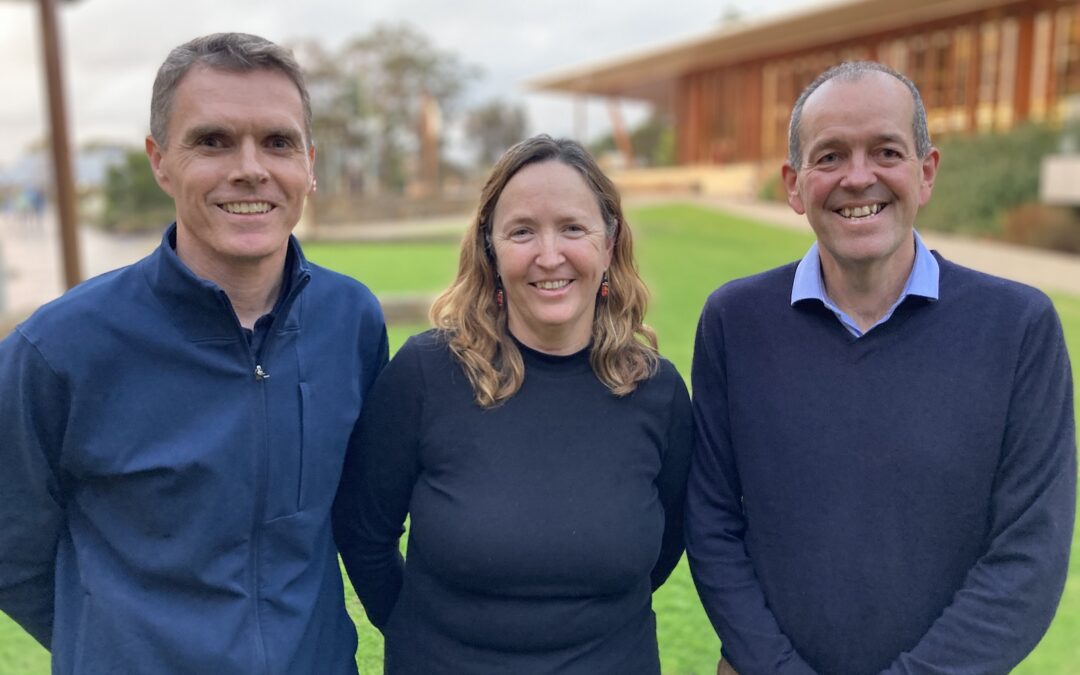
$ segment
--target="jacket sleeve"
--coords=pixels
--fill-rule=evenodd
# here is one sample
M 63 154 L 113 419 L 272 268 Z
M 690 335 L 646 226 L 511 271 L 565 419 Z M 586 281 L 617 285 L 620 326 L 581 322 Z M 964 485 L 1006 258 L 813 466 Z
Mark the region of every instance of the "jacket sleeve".
M 412 492 L 419 470 L 417 451 L 423 392 L 422 375 L 414 350 L 407 343 L 381 373 L 370 391 L 348 449 L 333 510 L 334 536 L 349 578 L 372 624 L 383 631 L 397 600 L 403 581 L 403 559 L 398 548 Z
M 889 675 L 1007 673 L 1035 647 L 1052 620 L 1065 583 L 1075 514 L 1077 465 L 1073 391 L 1069 361 L 1058 317 L 1047 299 L 1038 316 L 1031 320 L 1019 352 L 991 506 L 989 547 L 969 572 L 950 604 L 913 649 L 900 655 L 886 671 Z
M 64 508 L 58 476 L 59 455 L 67 419 L 68 395 L 64 384 L 35 346 L 16 330 L 0 344 L 0 465 L 4 468 L 0 483 L 0 594 L 0 608 L 48 650 L 51 642 L 54 610 L 55 560 L 58 541 L 64 520 Z
M 705 610 L 721 640 L 723 657 L 742 675 L 765 674 L 810 675 L 814 672 L 798 654 L 779 626 L 767 603 L 744 544 L 747 523 L 742 508 L 742 494 L 730 436 L 724 346 L 720 310 L 713 296 L 706 305 L 698 326 L 692 367 L 693 411 L 696 432 L 687 493 L 687 554 L 692 574 Z
M 684 547 L 684 511 L 687 476 L 693 439 L 693 429 L 690 399 L 684 382 L 676 371 L 672 399 L 669 405 L 669 423 L 662 467 L 656 481 L 660 501 L 664 509 L 665 525 L 660 554 L 651 574 L 651 584 L 654 591 L 665 582 L 681 558 Z
M 382 318 L 381 310 L 378 310 L 378 319 L 379 339 L 370 345 L 369 352 L 361 355 L 364 364 L 372 364 L 364 369 L 363 393 L 365 401 L 378 376 L 387 365 L 389 358 L 388 336 L 385 324 Z

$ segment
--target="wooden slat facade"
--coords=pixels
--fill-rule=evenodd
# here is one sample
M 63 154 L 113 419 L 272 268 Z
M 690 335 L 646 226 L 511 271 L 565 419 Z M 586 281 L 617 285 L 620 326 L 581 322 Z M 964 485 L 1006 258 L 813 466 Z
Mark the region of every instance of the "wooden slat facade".
M 706 67 L 678 76 L 673 106 L 676 123 L 678 161 L 682 164 L 720 164 L 777 159 L 786 155 L 788 115 L 799 92 L 818 74 L 831 65 L 847 60 L 876 59 L 910 76 L 923 94 L 931 135 L 1004 130 L 1029 120 L 1055 122 L 1067 118 L 1080 118 L 1080 3 L 1073 0 L 1024 0 L 872 34 L 841 42 L 712 67 Z

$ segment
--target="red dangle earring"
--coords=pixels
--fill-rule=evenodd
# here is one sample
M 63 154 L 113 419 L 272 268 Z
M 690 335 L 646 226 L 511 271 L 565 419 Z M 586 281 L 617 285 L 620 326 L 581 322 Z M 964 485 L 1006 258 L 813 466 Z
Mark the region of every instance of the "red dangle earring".
M 504 292 L 501 284 L 501 280 L 497 274 L 496 279 L 496 289 L 495 298 L 497 306 L 501 310 L 504 306 Z
M 606 270 L 603 274 L 602 281 L 600 287 L 600 294 L 599 292 L 601 298 L 608 298 L 610 290 L 608 279 L 608 274 Z

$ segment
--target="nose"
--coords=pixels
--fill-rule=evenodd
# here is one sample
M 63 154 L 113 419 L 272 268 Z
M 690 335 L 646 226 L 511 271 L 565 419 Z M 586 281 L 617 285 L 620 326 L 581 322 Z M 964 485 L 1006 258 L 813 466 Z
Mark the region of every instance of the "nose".
M 562 264 L 565 259 L 561 249 L 561 243 L 560 238 L 557 233 L 551 232 L 544 232 L 538 238 L 538 244 L 539 248 L 536 259 L 536 264 L 541 267 L 548 268 L 553 268 Z
M 877 182 L 877 178 L 874 165 L 866 153 L 859 152 L 853 154 L 849 162 L 842 180 L 841 186 L 853 191 L 862 191 Z
M 260 149 L 253 139 L 244 139 L 237 148 L 236 162 L 230 176 L 230 181 L 234 183 L 245 183 L 251 185 L 256 185 L 266 182 L 269 178 L 269 174 L 262 161 Z

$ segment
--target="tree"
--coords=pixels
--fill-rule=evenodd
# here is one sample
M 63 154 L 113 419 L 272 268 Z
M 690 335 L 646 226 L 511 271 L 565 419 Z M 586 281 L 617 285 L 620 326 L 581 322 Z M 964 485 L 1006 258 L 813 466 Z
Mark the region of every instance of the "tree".
M 432 97 L 445 118 L 453 117 L 465 85 L 480 73 L 477 68 L 463 63 L 456 54 L 436 47 L 427 36 L 406 24 L 376 26 L 371 32 L 350 40 L 337 52 L 329 52 L 316 42 L 308 41 L 298 46 L 297 51 L 306 68 L 311 91 L 316 140 L 323 154 L 325 148 L 330 151 L 320 165 L 321 173 L 332 179 L 344 176 L 346 180 L 331 180 L 331 187 L 354 188 L 367 175 L 377 179 L 381 187 L 400 193 L 409 177 L 407 157 L 419 147 L 417 126 L 424 96 Z
M 675 164 L 675 138 L 674 125 L 667 117 L 654 113 L 630 132 L 630 140 L 636 162 L 646 166 L 670 166 Z M 597 156 L 616 149 L 616 145 L 612 134 L 607 134 L 589 145 L 590 152 Z
M 110 167 L 107 171 L 104 186 L 104 212 L 101 225 L 107 230 L 122 232 L 160 230 L 163 224 L 173 219 L 175 212 L 174 202 L 157 184 L 146 153 L 141 150 L 131 150 L 126 153 L 122 164 Z
M 481 167 L 490 167 L 511 146 L 523 139 L 526 127 L 526 117 L 523 108 L 498 99 L 494 99 L 475 108 L 468 112 L 465 121 L 465 130 L 477 148 L 477 165 Z

